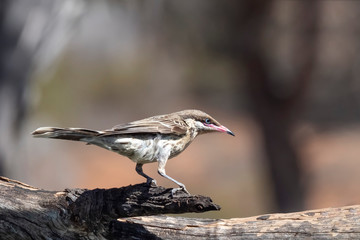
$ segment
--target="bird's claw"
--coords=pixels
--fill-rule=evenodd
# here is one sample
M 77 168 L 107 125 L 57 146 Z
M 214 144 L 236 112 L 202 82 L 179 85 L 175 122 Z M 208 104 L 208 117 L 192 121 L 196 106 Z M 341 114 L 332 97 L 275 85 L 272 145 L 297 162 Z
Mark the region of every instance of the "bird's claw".
M 191 195 L 187 190 L 185 187 L 186 186 L 181 186 L 178 188 L 173 188 L 171 191 L 172 198 L 178 191 L 180 191 L 187 193 L 185 194 Z
M 148 184 L 146 185 L 149 185 L 151 187 L 157 187 L 157 183 L 155 179 L 148 179 L 146 183 Z

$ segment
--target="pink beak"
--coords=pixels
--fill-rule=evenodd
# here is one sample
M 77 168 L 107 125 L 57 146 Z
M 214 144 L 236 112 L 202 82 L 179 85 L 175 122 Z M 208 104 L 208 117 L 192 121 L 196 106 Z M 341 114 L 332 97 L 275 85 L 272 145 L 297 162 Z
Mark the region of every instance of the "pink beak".
M 211 127 L 217 131 L 221 132 L 225 132 L 230 135 L 235 136 L 235 134 L 227 128 L 224 126 L 217 126 L 213 124 L 205 124 L 210 127 Z

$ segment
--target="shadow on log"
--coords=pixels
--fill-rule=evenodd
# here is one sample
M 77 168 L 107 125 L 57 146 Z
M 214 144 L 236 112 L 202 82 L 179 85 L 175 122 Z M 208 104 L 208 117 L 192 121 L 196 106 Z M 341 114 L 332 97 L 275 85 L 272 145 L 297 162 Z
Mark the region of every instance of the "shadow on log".
M 190 196 L 185 193 L 179 192 L 172 196 L 171 189 L 166 189 L 162 187 L 150 187 L 145 184 L 140 184 L 120 188 L 87 190 L 83 189 L 67 189 L 61 192 L 41 190 L 20 182 L 0 176 L 0 239 L 101 239 L 112 238 L 110 231 L 112 224 L 117 218 L 152 215 L 171 213 L 202 212 L 221 209 L 218 205 L 214 204 L 210 198 L 202 196 Z

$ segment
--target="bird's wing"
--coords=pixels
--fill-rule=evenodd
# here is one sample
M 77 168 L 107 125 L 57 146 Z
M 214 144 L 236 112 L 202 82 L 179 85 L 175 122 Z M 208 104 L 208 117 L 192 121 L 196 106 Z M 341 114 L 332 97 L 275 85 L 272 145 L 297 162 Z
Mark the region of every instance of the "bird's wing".
M 161 116 L 157 116 L 159 117 L 154 117 L 136 121 L 125 124 L 116 125 L 112 129 L 104 131 L 104 135 L 123 134 L 146 133 L 151 133 L 170 134 L 181 135 L 186 134 L 187 130 L 187 123 L 180 118 L 169 118 Z

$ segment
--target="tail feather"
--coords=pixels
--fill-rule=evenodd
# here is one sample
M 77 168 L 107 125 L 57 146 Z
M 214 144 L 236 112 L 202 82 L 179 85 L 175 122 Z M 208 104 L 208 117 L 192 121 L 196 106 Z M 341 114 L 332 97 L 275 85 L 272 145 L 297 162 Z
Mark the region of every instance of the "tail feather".
M 88 129 L 80 128 L 67 128 L 47 127 L 41 127 L 37 129 L 31 134 L 35 137 L 46 138 L 62 139 L 67 140 L 80 141 L 85 138 L 94 137 L 102 133 L 101 131 L 97 131 Z

